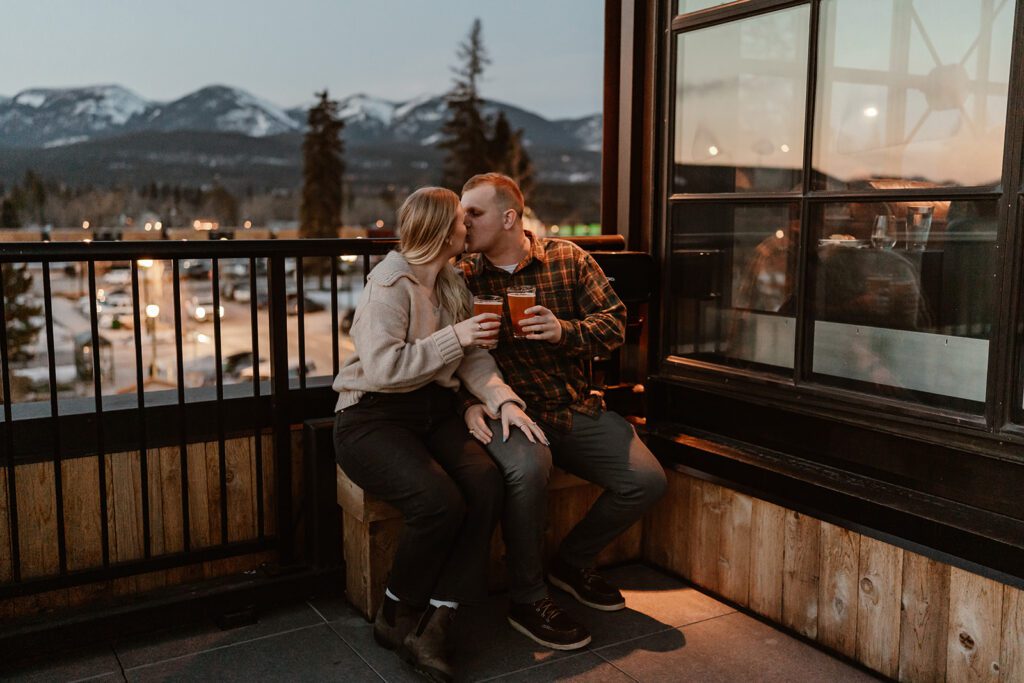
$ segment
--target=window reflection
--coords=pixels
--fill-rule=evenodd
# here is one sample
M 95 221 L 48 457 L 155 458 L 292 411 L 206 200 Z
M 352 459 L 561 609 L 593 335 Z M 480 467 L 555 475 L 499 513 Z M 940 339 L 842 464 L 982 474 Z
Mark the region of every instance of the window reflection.
M 813 371 L 833 381 L 891 396 L 962 408 L 984 401 L 992 320 L 997 204 L 990 201 L 921 201 L 842 204 L 828 204 L 818 208 L 816 245 L 811 263 L 814 319 Z
M 950 0 L 941 4 L 919 0 L 826 0 L 822 3 L 813 159 L 815 187 L 827 189 L 863 189 L 872 179 L 915 179 L 946 186 L 993 186 L 999 183 L 1005 123 L 1014 5 L 1006 0 Z
M 797 204 L 732 206 L 686 202 L 673 207 L 671 278 L 672 305 L 671 314 L 672 354 L 731 365 L 770 368 L 792 368 L 795 333 L 795 260 L 799 211 Z
M 809 6 L 803 6 L 681 34 L 678 38 L 674 193 L 794 190 L 800 189 L 803 143 Z

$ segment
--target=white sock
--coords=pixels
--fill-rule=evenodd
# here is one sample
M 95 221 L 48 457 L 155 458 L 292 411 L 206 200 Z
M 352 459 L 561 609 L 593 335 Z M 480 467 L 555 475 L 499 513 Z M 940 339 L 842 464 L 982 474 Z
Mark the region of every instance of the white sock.
M 449 601 L 445 601 L 433 599 L 429 599 L 429 603 L 431 606 L 438 607 L 446 606 L 452 609 L 457 609 L 460 603 Z
M 390 599 L 396 602 L 400 602 L 400 599 L 391 592 L 389 588 L 386 588 L 385 593 L 386 596 Z

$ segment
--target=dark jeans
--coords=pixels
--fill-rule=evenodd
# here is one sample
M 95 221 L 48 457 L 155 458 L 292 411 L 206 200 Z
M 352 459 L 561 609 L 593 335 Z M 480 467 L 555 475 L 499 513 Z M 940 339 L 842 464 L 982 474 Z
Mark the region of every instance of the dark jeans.
M 570 566 L 581 568 L 593 566 L 599 551 L 637 521 L 664 493 L 667 483 L 662 466 L 637 436 L 631 424 L 614 412 L 605 411 L 596 419 L 574 412 L 571 431 L 567 433 L 547 433 L 551 446 L 530 443 L 519 429 L 513 429 L 508 442 L 501 442 L 501 421 L 490 420 L 489 425 L 495 436 L 487 447 L 505 475 L 506 499 L 502 522 L 510 579 L 510 596 L 514 602 L 533 602 L 548 594 L 543 579 L 543 549 L 547 507 L 547 487 L 552 463 L 606 489 L 583 518 L 570 532 L 557 550 L 560 556 Z
M 367 393 L 359 403 L 336 414 L 334 437 L 337 462 L 346 474 L 367 492 L 395 506 L 405 519 L 387 587 L 400 599 L 414 605 L 425 605 L 430 598 L 468 603 L 485 596 L 487 563 L 492 534 L 502 507 L 503 485 L 502 475 L 482 445 L 472 438 L 455 408 L 454 392 L 432 384 L 412 392 L 393 394 Z

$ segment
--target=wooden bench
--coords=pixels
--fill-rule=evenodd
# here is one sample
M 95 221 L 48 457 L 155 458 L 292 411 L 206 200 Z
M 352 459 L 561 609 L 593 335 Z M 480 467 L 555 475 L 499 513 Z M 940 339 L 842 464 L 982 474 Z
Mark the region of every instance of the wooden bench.
M 386 580 L 403 525 L 400 513 L 392 506 L 367 494 L 337 468 L 337 501 L 343 512 L 342 535 L 348 600 L 368 619 L 372 619 L 383 595 Z M 582 517 L 601 493 L 598 487 L 555 467 L 549 483 L 548 519 L 545 535 L 545 555 L 549 558 L 566 534 Z M 640 558 L 642 525 L 637 523 L 606 548 L 597 559 L 600 566 Z M 496 590 L 506 587 L 505 550 L 498 528 L 492 543 L 489 572 L 491 589 Z

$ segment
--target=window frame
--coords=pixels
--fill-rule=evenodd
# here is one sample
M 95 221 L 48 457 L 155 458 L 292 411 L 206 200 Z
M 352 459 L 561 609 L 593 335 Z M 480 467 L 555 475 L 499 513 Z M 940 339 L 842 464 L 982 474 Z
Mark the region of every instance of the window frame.
M 786 377 L 669 355 L 671 331 L 665 323 L 669 318 L 663 303 L 650 370 L 658 379 L 704 391 L 770 401 L 790 411 L 862 426 L 869 415 L 878 430 L 914 439 L 939 441 L 977 453 L 1024 463 L 1024 343 L 1015 330 L 1021 329 L 1024 291 L 1020 281 L 1024 267 L 1024 77 L 1024 14 L 1024 0 L 1013 0 L 1014 23 L 1003 150 L 1001 183 L 997 186 L 861 191 L 814 189 L 813 158 L 821 0 L 739 0 L 735 2 L 666 18 L 655 79 L 660 93 L 660 175 L 654 198 L 660 213 L 652 240 L 659 251 L 662 273 L 671 273 L 672 209 L 685 202 L 707 202 L 727 204 L 799 202 L 801 230 L 797 248 L 797 328 L 794 370 Z M 994 292 L 995 312 L 988 357 L 988 381 L 983 412 L 973 413 L 921 405 L 814 382 L 810 374 L 814 319 L 806 285 L 813 242 L 808 220 L 821 203 L 911 201 L 924 198 L 991 200 L 999 202 L 993 267 L 999 275 Z M 672 194 L 673 153 L 676 121 L 676 79 L 678 39 L 682 34 L 801 5 L 809 5 L 809 19 L 802 184 L 800 191 L 684 194 Z

